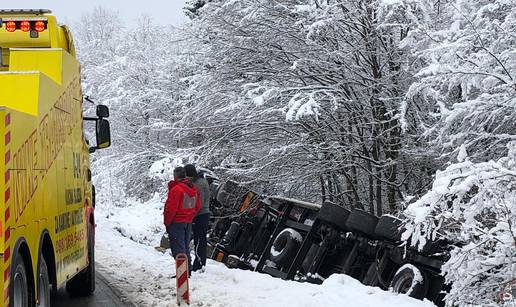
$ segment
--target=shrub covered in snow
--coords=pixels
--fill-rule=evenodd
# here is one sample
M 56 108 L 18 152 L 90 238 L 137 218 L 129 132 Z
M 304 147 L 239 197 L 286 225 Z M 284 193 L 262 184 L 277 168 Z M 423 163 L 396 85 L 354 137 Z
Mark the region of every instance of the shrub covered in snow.
M 449 166 L 446 170 L 437 173 L 432 189 L 425 195 L 407 208 L 405 213 L 408 218 L 407 230 L 404 234 L 404 239 L 411 239 L 412 244 L 417 244 L 422 248 L 427 241 L 443 239 L 454 244 L 450 258 L 441 269 L 447 281 L 452 284 L 451 290 L 447 297 L 448 304 L 474 304 L 479 305 L 494 304 L 503 287 L 516 278 L 516 143 L 509 143 L 507 156 L 496 161 L 474 163 L 467 160 Z

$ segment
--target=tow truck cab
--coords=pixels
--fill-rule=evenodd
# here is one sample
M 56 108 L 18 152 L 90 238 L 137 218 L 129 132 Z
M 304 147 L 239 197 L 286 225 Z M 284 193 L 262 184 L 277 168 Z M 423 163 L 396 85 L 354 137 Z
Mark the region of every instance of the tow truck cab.
M 95 150 L 109 147 L 111 143 L 107 106 L 97 106 L 97 117 L 83 117 L 83 101 L 81 85 L 80 66 L 77 60 L 72 35 L 66 26 L 58 24 L 55 16 L 48 10 L 0 10 L 0 158 L 0 256 L 4 259 L 0 263 L 0 272 L 5 277 L 0 280 L 4 293 L 0 306 L 49 306 L 50 285 L 56 288 L 66 285 L 69 292 L 79 295 L 88 295 L 94 291 L 94 216 L 91 175 L 89 154 Z M 96 122 L 97 145 L 90 147 L 84 139 L 84 119 Z

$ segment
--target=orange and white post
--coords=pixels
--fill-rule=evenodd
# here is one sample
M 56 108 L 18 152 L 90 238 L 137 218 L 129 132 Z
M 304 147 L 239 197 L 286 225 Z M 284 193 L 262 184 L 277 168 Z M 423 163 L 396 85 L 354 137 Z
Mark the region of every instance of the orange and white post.
M 186 305 L 190 305 L 189 294 L 189 280 L 188 282 L 189 263 L 187 255 L 183 253 L 176 256 L 176 278 L 177 300 L 178 306 Z

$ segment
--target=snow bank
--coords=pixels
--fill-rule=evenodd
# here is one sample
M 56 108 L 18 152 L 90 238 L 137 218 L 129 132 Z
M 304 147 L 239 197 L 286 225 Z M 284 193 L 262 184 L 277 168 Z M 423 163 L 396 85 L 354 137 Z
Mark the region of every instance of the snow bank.
M 324 306 L 328 307 L 337 306 L 394 306 L 398 307 L 419 306 L 435 306 L 432 304 L 384 291 L 378 288 L 367 287 L 347 275 L 333 275 L 321 285 L 282 280 L 265 274 L 228 268 L 219 263 L 208 260 L 206 273 L 194 273 L 190 281 L 191 287 L 192 306 L 230 307 L 277 306 L 294 306 L 299 307 Z M 163 253 L 156 250 L 149 242 L 158 242 L 161 232 L 156 228 L 161 222 L 161 213 L 156 206 L 157 202 L 151 204 L 141 204 L 133 203 L 110 216 L 98 215 L 97 225 L 97 260 L 100 266 L 100 271 L 114 280 L 114 286 L 119 287 L 139 306 L 176 306 L 174 273 L 174 262 L 169 252 Z M 129 237 L 146 239 L 142 245 Z M 127 233 L 123 236 L 118 229 L 122 229 Z
M 163 232 L 163 222 L 162 213 L 164 201 L 163 197 L 156 193 L 152 199 L 148 202 L 144 203 L 131 199 L 126 207 L 112 207 L 107 210 L 98 209 L 97 216 L 102 216 L 103 220 L 109 224 L 112 229 L 117 231 L 120 235 L 138 243 L 144 244 L 148 246 L 157 246 Z

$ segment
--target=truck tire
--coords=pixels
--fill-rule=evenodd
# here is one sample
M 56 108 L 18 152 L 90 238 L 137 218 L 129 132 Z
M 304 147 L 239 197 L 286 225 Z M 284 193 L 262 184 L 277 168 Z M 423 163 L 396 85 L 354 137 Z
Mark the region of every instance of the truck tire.
M 47 265 L 45 260 L 42 256 L 41 259 L 38 270 L 38 302 L 37 307 L 50 307 L 50 279 Z
M 214 200 L 215 199 L 218 194 L 220 186 L 219 184 L 220 183 L 214 182 L 210 185 L 210 194 Z
M 317 215 L 317 219 L 324 222 L 328 223 L 342 230 L 346 230 L 346 222 L 350 214 L 350 210 L 336 204 L 328 202 L 324 202 L 320 210 Z
M 430 282 L 428 278 L 428 275 L 414 266 L 409 264 L 406 264 L 399 269 L 394 276 L 392 280 L 390 285 L 391 291 L 396 293 L 405 294 L 411 297 L 418 299 L 423 299 L 426 295 L 428 291 Z
M 301 267 L 302 267 L 303 271 L 305 274 L 310 273 L 310 269 L 317 253 L 319 250 L 319 245 L 317 244 L 312 244 L 312 245 L 306 255 Z
M 29 291 L 29 286 L 28 281 L 27 272 L 22 255 L 18 253 L 15 258 L 13 262 L 12 268 L 15 268 L 11 271 L 10 282 L 10 290 L 11 305 L 9 306 L 16 307 L 28 307 L 30 302 L 31 307 L 34 303 L 34 300 L 30 297 L 31 291 Z
M 230 204 L 228 204 L 228 199 L 230 198 L 229 194 L 222 189 L 219 189 L 218 193 L 217 194 L 216 199 L 222 207 L 226 207 Z
M 94 185 L 92 185 L 92 205 L 94 209 L 96 205 L 96 189 Z
M 387 215 L 383 215 L 379 220 L 376 226 L 375 231 L 376 236 L 383 239 L 393 242 L 401 242 L 401 236 L 404 231 L 403 226 L 403 221 L 395 217 Z
M 295 230 L 291 228 L 287 228 L 280 232 L 274 241 L 270 251 L 270 260 L 277 264 L 279 266 L 283 267 L 287 265 L 292 261 L 293 261 L 301 245 L 302 237 L 300 233 Z
M 93 225 L 89 224 L 88 231 L 88 260 L 89 262 L 87 267 L 67 282 L 66 286 L 66 290 L 70 295 L 75 296 L 88 296 L 92 295 L 95 290 L 95 266 L 94 243 L 94 236 Z
M 375 238 L 375 229 L 378 222 L 378 218 L 377 217 L 366 212 L 358 209 L 351 210 L 351 212 L 346 222 L 346 226 L 347 226 L 349 230 L 360 233 L 366 236 L 371 238 Z
M 243 254 L 246 250 L 249 244 L 252 239 L 253 233 L 253 225 L 248 223 L 246 223 L 242 228 L 241 232 L 238 239 L 235 244 L 235 251 L 239 254 Z
M 234 221 L 233 221 L 222 239 L 221 243 L 227 248 L 232 248 L 235 243 L 241 231 L 241 226 L 238 222 Z

